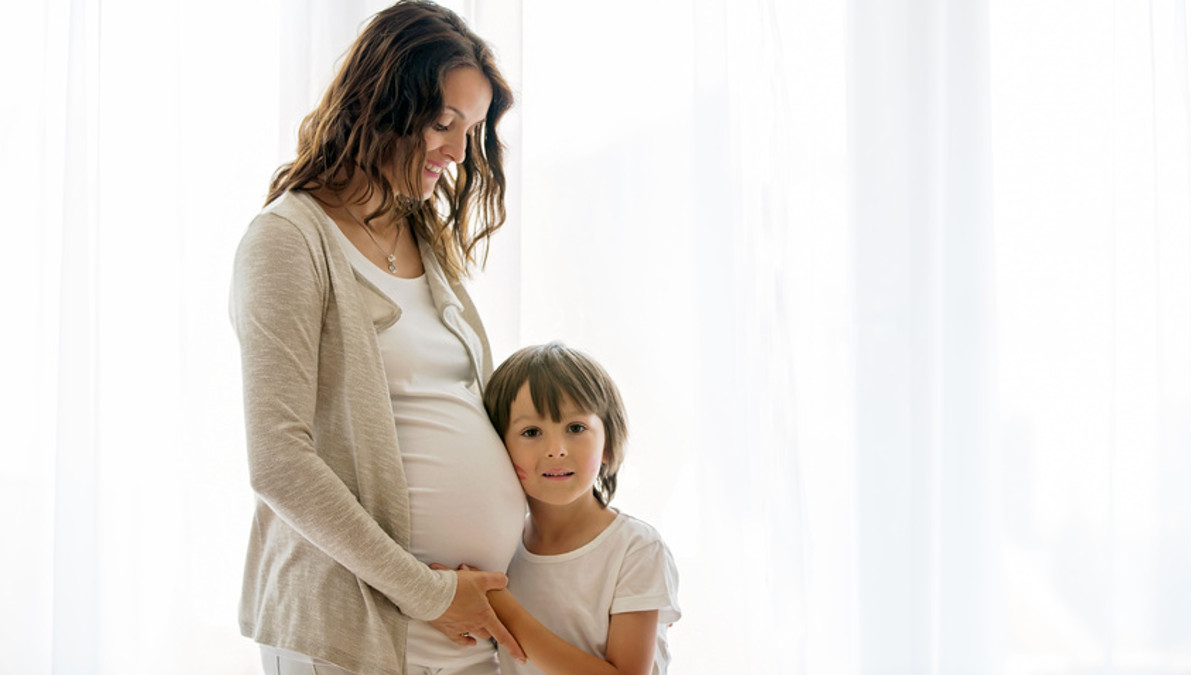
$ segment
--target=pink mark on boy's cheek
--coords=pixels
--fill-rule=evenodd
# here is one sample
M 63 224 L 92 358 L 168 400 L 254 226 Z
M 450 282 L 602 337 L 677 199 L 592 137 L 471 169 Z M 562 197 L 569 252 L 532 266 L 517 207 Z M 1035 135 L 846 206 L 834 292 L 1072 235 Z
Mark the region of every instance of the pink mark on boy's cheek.
M 519 465 L 513 464 L 515 471 L 519 481 L 524 482 L 527 480 L 528 476 L 527 472 L 521 467 Z
M 587 473 L 593 475 L 598 474 L 602 463 L 604 462 L 603 457 L 598 456 L 593 460 L 588 462 L 585 468 Z

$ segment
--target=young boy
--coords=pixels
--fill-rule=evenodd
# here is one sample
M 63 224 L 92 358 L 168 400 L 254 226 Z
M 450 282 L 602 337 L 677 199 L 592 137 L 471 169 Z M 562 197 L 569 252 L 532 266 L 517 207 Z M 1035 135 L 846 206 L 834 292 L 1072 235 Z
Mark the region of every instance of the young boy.
M 504 441 L 527 498 L 529 510 L 522 542 L 508 569 L 508 588 L 488 593 L 494 609 L 525 650 L 529 663 L 519 665 L 501 651 L 501 668 L 504 675 L 618 673 L 665 674 L 669 659 L 665 629 L 681 617 L 677 602 L 677 572 L 670 552 L 653 527 L 610 507 L 627 433 L 625 412 L 619 392 L 608 374 L 590 356 L 556 342 L 518 350 L 495 371 L 483 398 L 492 423 Z

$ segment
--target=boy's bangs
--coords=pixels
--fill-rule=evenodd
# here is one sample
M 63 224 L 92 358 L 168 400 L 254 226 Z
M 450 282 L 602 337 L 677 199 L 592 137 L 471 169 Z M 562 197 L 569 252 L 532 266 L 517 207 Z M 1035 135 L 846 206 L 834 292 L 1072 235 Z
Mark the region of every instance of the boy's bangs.
M 548 415 L 556 423 L 562 420 L 562 407 L 567 402 L 573 403 L 586 412 L 602 415 L 603 407 L 597 393 L 597 387 L 588 387 L 588 379 L 585 373 L 560 359 L 542 359 L 541 367 L 532 368 L 528 379 L 532 401 L 539 415 Z

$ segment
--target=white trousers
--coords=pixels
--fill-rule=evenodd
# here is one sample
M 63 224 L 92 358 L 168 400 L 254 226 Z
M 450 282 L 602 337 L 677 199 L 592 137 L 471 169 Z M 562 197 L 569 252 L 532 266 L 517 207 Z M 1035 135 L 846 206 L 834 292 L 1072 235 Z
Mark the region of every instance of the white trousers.
M 261 656 L 265 675 L 355 675 L 350 672 L 322 660 L 295 652 L 268 646 L 260 645 Z M 498 662 L 494 658 L 489 662 L 479 663 L 463 667 L 449 668 L 431 668 L 413 665 L 408 666 L 406 675 L 498 675 Z
M 299 653 L 270 646 L 260 645 L 264 674 L 269 675 L 354 675 L 352 673 L 320 659 L 313 658 Z

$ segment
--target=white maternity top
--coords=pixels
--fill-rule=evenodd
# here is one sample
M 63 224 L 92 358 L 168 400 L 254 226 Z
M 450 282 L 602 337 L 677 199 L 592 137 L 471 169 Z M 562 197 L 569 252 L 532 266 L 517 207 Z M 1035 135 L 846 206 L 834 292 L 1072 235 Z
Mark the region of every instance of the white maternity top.
M 438 316 L 426 276 L 408 280 L 388 274 L 371 263 L 339 230 L 341 244 L 355 269 L 384 292 L 402 309 L 399 321 L 377 335 L 388 381 L 402 459 L 409 487 L 411 522 L 410 552 L 424 563 L 438 562 L 452 568 L 464 563 L 485 570 L 504 572 L 520 541 L 525 513 L 525 497 L 504 446 L 490 422 L 476 386 L 473 365 L 464 343 Z M 407 656 L 408 664 L 445 667 L 475 662 L 495 651 L 490 641 L 479 640 L 473 649 L 457 646 L 426 622 L 414 620 L 409 625 Z

